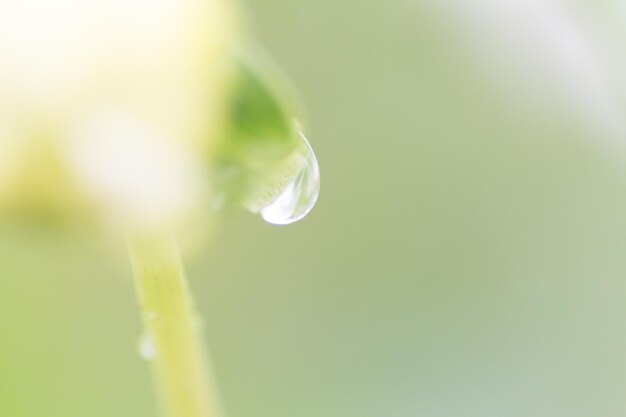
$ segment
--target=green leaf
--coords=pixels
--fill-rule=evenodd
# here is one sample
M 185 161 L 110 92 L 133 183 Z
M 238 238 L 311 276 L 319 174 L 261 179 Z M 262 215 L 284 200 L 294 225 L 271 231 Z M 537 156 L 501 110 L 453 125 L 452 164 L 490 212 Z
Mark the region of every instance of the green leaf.
M 251 211 L 257 212 L 277 198 L 285 188 L 302 169 L 301 149 L 302 145 L 296 121 L 298 110 L 296 94 L 279 70 L 268 60 L 257 57 L 252 58 L 248 56 L 237 58 L 237 69 L 231 101 L 228 122 L 217 158 L 217 171 L 214 176 L 218 186 L 228 201 L 242 204 Z

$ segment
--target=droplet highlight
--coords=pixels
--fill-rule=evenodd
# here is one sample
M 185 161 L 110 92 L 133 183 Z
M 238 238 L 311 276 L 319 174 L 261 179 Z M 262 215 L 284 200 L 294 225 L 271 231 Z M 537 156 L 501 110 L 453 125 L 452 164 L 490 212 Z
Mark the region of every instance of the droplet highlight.
M 141 357 L 146 360 L 152 360 L 156 357 L 157 353 L 156 348 L 153 337 L 150 333 L 146 332 L 140 338 L 138 344 L 138 351 Z
M 300 220 L 306 216 L 312 209 L 315 205 L 320 191 L 320 175 L 319 168 L 316 157 L 312 148 L 303 133 L 298 131 L 302 143 L 296 148 L 297 156 L 301 160 L 299 172 L 294 177 L 292 181 L 288 183 L 284 189 L 276 199 L 268 205 L 260 210 L 261 217 L 268 223 L 276 225 L 287 225 Z

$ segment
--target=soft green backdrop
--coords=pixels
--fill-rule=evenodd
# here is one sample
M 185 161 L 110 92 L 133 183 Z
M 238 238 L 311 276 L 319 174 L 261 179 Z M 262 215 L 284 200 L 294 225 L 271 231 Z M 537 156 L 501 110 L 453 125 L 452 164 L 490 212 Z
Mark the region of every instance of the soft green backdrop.
M 202 313 L 221 391 L 230 417 L 529 417 L 601 417 L 626 415 L 626 200 L 622 147 L 605 145 L 605 138 L 555 109 L 526 108 L 509 99 L 471 62 L 452 21 L 421 1 L 354 2 L 346 0 L 251 0 L 246 3 L 259 38 L 298 86 L 309 110 L 311 141 L 320 161 L 323 184 L 318 206 L 306 220 L 289 227 L 273 227 L 242 211 L 225 214 L 214 240 L 188 268 L 199 309 Z M 0 417 L 156 417 L 148 366 L 135 353 L 140 328 L 129 269 L 125 258 L 82 237 L 4 227 L 0 234 Z

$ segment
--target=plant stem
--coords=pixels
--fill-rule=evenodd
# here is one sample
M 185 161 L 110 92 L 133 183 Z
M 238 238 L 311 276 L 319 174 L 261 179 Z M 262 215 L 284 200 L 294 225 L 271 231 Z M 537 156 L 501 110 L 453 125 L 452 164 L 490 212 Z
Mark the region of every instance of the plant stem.
M 199 321 L 194 311 L 193 303 L 176 243 L 171 237 L 144 240 L 129 240 L 129 248 L 145 332 L 141 348 L 143 356 L 152 360 L 154 374 L 165 417 L 222 417 L 210 374 L 200 334 Z

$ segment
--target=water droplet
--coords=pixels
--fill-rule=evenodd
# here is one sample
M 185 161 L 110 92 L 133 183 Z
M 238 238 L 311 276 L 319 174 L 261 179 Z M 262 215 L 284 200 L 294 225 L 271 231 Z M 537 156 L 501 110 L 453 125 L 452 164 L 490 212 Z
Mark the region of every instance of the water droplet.
M 301 140 L 301 144 L 295 152 L 299 153 L 297 156 L 302 159 L 301 169 L 287 185 L 279 196 L 270 204 L 260 210 L 260 214 L 266 222 L 277 225 L 287 225 L 302 219 L 309 213 L 316 203 L 319 194 L 320 186 L 320 178 L 319 167 L 313 150 L 303 133 L 299 131 Z
M 138 345 L 138 350 L 141 357 L 147 360 L 151 360 L 155 358 L 157 353 L 156 348 L 152 334 L 147 332 L 140 337 Z

